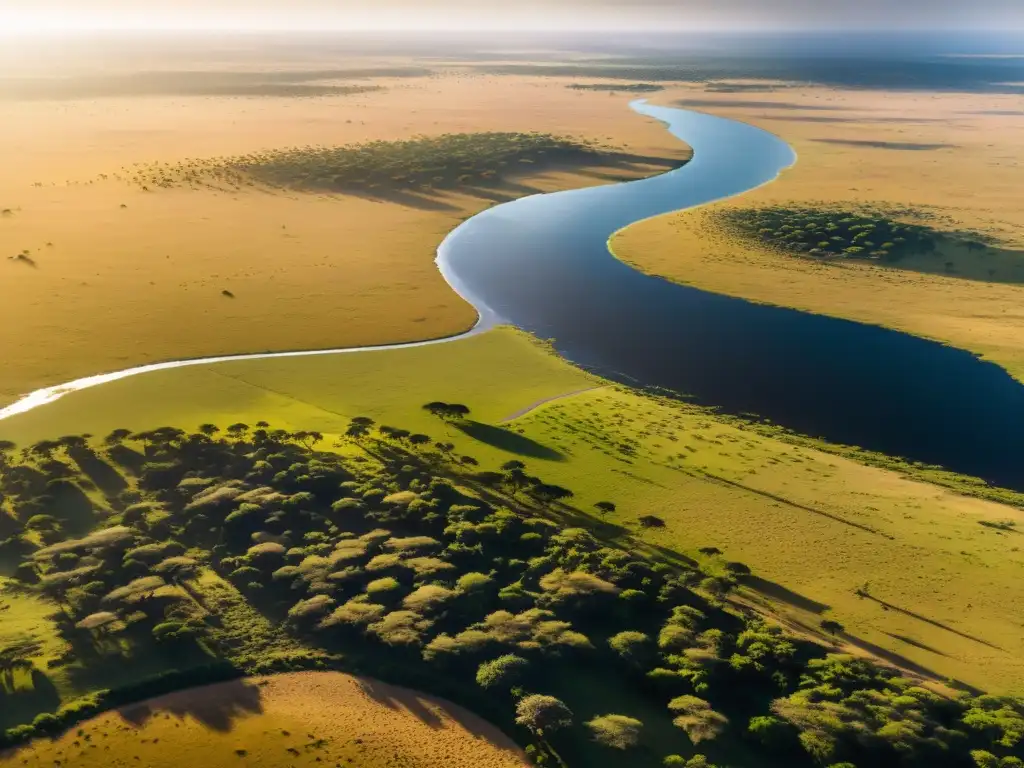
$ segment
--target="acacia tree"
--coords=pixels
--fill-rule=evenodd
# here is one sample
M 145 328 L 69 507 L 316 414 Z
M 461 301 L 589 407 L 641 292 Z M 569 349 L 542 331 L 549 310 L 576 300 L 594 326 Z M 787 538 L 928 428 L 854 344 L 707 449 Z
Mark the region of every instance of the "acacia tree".
M 572 723 L 573 713 L 561 700 L 549 695 L 533 694 L 524 697 L 518 703 L 516 709 L 516 723 L 527 728 L 539 736 L 547 735 L 557 730 L 569 727 Z
M 433 401 L 422 406 L 422 408 L 431 414 L 445 422 L 464 419 L 470 415 L 471 409 L 467 406 L 463 404 L 453 403 L 447 403 L 439 401 Z
M 346 436 L 358 441 L 368 436 L 371 428 L 375 423 L 373 419 L 363 416 L 358 416 L 351 419 L 349 426 L 346 431 Z

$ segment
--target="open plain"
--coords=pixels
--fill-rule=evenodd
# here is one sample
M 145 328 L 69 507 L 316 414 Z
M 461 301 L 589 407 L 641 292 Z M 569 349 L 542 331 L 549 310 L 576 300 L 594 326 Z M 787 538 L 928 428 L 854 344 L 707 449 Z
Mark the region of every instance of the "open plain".
M 688 107 L 748 122 L 779 135 L 794 147 L 800 160 L 776 182 L 733 200 L 636 224 L 615 237 L 610 245 L 618 257 L 645 271 L 709 291 L 884 326 L 965 348 L 1002 366 L 1018 379 L 1024 379 L 1024 219 L 1018 201 L 1024 170 L 1024 149 L 1019 140 L 1024 121 L 1021 95 L 859 90 L 777 84 L 759 92 L 706 92 L 699 86 L 656 96 L 659 103 Z M 786 255 L 731 236 L 715 219 L 721 210 L 792 206 L 860 210 L 866 205 L 890 211 L 893 218 L 925 223 L 941 231 L 983 237 L 992 247 L 976 250 L 954 246 L 888 264 L 857 259 L 821 260 L 809 256 Z
M 5 362 L 0 404 L 43 386 L 150 362 L 233 353 L 360 346 L 441 337 L 469 329 L 476 313 L 449 288 L 433 264 L 438 244 L 461 220 L 497 202 L 536 192 L 598 184 L 655 173 L 685 161 L 688 150 L 655 122 L 629 111 L 623 99 L 599 93 L 568 92 L 562 83 L 535 78 L 499 78 L 451 73 L 442 76 L 366 79 L 382 90 L 344 95 L 111 95 L 93 99 L 5 100 L 6 143 L 0 154 L 5 173 L 0 185 L 0 265 L 6 297 L 0 308 L 0 356 Z M 146 190 L 127 180 L 132 168 L 314 145 L 336 146 L 446 133 L 545 132 L 598 144 L 622 154 L 610 160 L 518 171 L 493 183 L 412 194 L 348 194 L 199 184 Z

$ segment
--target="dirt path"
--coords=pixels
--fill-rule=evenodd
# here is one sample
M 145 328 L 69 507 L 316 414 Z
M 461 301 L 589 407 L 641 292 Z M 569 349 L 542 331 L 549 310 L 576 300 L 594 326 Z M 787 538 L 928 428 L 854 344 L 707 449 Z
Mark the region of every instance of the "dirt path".
M 577 395 L 586 392 L 601 388 L 605 385 L 597 385 L 542 399 L 535 402 L 517 411 L 503 419 L 498 423 L 505 423 L 510 422 L 534 410 L 547 403 Z

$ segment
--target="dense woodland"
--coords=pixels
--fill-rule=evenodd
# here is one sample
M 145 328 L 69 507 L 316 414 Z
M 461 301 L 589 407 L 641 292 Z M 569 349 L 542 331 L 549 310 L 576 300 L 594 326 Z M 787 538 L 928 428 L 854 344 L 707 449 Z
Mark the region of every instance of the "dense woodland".
M 444 441 L 355 417 L 346 436 L 329 446 L 317 432 L 288 432 L 260 424 L 112 433 L 103 439 L 73 436 L 25 447 L 0 444 L 0 572 L 7 576 L 0 596 L 15 613 L 23 600 L 43 598 L 53 607 L 48 623 L 64 651 L 45 662 L 39 637 L 0 648 L 0 706 L 8 744 L 58 731 L 102 709 L 169 689 L 244 674 L 325 667 L 363 673 L 456 699 L 515 734 L 539 766 L 735 766 L 1020 766 L 1024 751 L 1024 701 L 991 696 L 941 695 L 917 680 L 793 637 L 728 602 L 750 569 L 724 560 L 713 576 L 673 553 L 655 554 L 600 518 L 617 500 L 586 510 L 574 508 L 572 491 L 546 482 L 520 460 L 485 469 Z M 443 423 L 466 418 L 468 407 L 432 402 L 425 407 Z M 638 526 L 664 524 L 650 515 L 636 517 Z M 124 683 L 114 690 L 98 690 L 114 678 Z
M 240 156 L 140 166 L 124 171 L 124 177 L 146 189 L 175 187 L 204 184 L 225 185 L 233 188 L 258 185 L 299 190 L 326 191 L 371 191 L 403 190 L 422 191 L 437 188 L 457 188 L 469 185 L 495 183 L 508 176 L 529 169 L 595 160 L 603 154 L 596 147 L 573 139 L 538 133 L 480 132 L 415 138 L 403 141 L 378 141 L 346 146 L 311 146 L 274 150 Z
M 897 262 L 908 256 L 934 253 L 944 240 L 961 242 L 971 250 L 987 250 L 984 243 L 944 233 L 927 226 L 896 221 L 884 216 L 825 208 L 791 207 L 778 206 L 774 207 L 722 210 L 715 215 L 727 230 L 740 236 L 783 251 L 821 258 L 838 257 L 876 260 L 890 263 Z

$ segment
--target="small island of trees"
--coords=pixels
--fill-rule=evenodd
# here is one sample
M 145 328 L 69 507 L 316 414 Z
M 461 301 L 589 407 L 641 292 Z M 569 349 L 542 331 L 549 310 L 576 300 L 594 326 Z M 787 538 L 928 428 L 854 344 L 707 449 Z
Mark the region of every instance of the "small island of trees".
M 726 209 L 718 212 L 716 218 L 726 231 L 740 237 L 783 252 L 806 255 L 822 259 L 833 258 L 865 259 L 895 263 L 909 256 L 934 254 L 944 242 L 964 246 L 969 251 L 986 251 L 988 247 L 976 233 L 948 233 L 924 225 L 895 220 L 874 212 L 859 212 L 830 208 L 774 206 L 761 208 Z
M 529 169 L 593 162 L 607 153 L 584 141 L 542 133 L 480 132 L 418 137 L 402 141 L 377 141 L 345 146 L 310 146 L 273 150 L 231 157 L 186 160 L 178 163 L 137 166 L 129 171 L 128 178 L 137 185 L 149 188 L 170 188 L 197 185 L 225 185 L 232 188 L 255 186 L 311 191 L 365 191 L 451 189 L 473 184 L 492 183 Z

